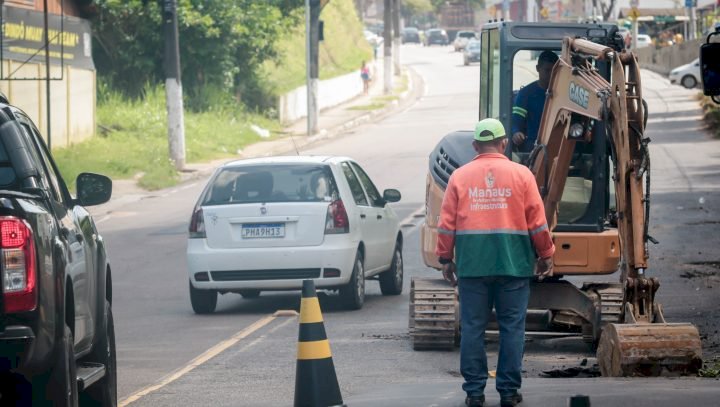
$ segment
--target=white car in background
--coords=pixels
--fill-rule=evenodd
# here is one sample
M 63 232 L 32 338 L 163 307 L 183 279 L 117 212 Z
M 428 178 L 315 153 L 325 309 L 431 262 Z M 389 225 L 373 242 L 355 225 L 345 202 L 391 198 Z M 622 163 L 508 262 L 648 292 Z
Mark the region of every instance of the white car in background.
M 476 33 L 472 31 L 459 31 L 456 36 L 453 42 L 453 45 L 456 52 L 464 50 L 469 41 L 478 39 Z
M 683 65 L 672 70 L 669 75 L 670 82 L 674 84 L 678 83 L 686 88 L 691 89 L 695 88 L 700 81 L 701 70 L 698 58 L 688 64 Z
M 650 36 L 645 34 L 639 34 L 637 37 L 637 49 L 652 46 L 652 40 Z
M 187 253 L 190 299 L 194 312 L 201 313 L 214 313 L 218 293 L 239 293 L 245 298 L 258 297 L 261 291 L 301 290 L 303 279 L 313 279 L 318 289 L 339 289 L 341 299 L 350 310 L 363 307 L 366 279 L 377 277 L 383 295 L 397 295 L 402 292 L 403 282 L 402 236 L 397 216 L 388 203 L 400 201 L 400 192 L 390 188 L 381 195 L 366 173 L 356 162 L 344 157 L 324 157 L 292 156 L 233 161 L 220 167 L 209 180 L 200 196 L 191 216 Z

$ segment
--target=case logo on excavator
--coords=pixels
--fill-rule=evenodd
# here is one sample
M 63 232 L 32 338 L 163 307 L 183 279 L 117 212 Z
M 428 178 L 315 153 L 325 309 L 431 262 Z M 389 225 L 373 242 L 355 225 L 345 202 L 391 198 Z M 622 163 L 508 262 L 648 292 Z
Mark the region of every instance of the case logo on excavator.
M 577 104 L 587 110 L 589 103 L 589 91 L 582 87 L 571 81 L 569 87 L 569 97 L 571 101 Z

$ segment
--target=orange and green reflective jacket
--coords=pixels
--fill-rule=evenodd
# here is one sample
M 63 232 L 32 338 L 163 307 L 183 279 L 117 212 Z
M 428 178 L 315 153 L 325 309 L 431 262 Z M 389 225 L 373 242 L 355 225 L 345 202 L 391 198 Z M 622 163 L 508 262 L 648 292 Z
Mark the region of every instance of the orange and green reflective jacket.
M 479 154 L 474 160 L 454 171 L 449 181 L 443 200 L 438 228 L 438 238 L 436 254 L 443 259 L 455 259 L 458 277 L 508 276 L 519 277 L 531 277 L 537 257 L 552 257 L 555 249 L 545 216 L 544 207 L 533 175 L 529 169 L 511 161 L 504 154 Z

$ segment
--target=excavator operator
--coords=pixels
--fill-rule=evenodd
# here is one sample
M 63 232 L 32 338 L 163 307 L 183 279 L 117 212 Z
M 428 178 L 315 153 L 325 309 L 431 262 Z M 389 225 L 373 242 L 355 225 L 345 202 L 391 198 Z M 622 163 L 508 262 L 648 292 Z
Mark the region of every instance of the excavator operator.
M 539 56 L 536 68 L 540 78 L 519 90 L 514 103 L 512 111 L 512 141 L 517 147 L 520 152 L 530 152 L 534 147 L 537 137 L 546 97 L 546 93 L 549 83 L 553 67 L 556 62 L 559 58 L 553 51 L 545 50 Z

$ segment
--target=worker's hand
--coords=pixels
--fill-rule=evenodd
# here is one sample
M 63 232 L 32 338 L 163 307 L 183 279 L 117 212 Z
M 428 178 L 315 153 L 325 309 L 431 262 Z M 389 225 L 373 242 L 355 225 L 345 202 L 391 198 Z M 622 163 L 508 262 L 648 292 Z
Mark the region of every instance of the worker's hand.
M 513 134 L 512 139 L 513 143 L 517 145 L 521 145 L 525 141 L 526 137 L 524 133 L 520 132 L 517 132 Z
M 455 287 L 457 285 L 456 272 L 456 266 L 454 262 L 450 262 L 442 266 L 442 272 L 444 280 L 451 284 L 452 287 Z
M 547 258 L 538 258 L 536 264 L 534 274 L 538 277 L 538 281 L 542 281 L 544 278 L 553 276 L 554 265 L 552 257 Z

